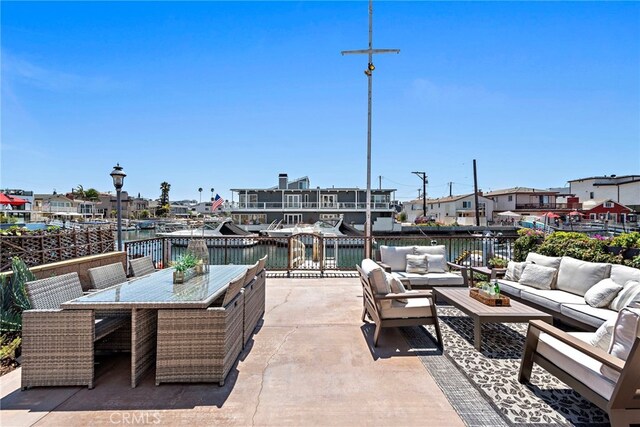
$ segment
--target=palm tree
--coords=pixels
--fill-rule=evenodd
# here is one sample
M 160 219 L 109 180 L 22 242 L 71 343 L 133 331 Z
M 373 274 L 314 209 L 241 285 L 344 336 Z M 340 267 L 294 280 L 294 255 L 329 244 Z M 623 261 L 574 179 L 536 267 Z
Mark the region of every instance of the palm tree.
M 72 191 L 72 194 L 79 199 L 84 199 L 85 197 L 85 193 L 84 189 L 82 185 L 78 185 L 75 190 Z
M 199 189 L 198 187 L 198 190 L 200 194 L 200 200 L 199 200 L 201 204 L 201 195 L 203 190 L 204 189 L 200 187 Z
M 169 193 L 171 185 L 169 183 L 165 181 L 160 184 L 161 193 L 160 200 L 160 205 L 163 206 L 169 203 Z

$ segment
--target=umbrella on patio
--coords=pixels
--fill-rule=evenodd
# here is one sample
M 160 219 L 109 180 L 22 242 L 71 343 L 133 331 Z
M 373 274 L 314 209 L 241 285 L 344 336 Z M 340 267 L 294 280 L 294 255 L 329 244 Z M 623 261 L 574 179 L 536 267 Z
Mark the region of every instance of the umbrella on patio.
M 3 193 L 0 193 L 0 204 L 4 205 L 19 206 L 26 204 L 28 201 L 18 197 L 13 196 L 9 196 Z
M 584 216 L 586 215 L 582 213 L 577 211 L 573 211 L 568 214 L 570 216 Z
M 521 217 L 521 215 L 517 213 L 510 211 L 504 211 L 506 212 L 501 212 L 497 214 L 498 216 L 513 217 Z
M 542 213 L 541 217 L 550 218 L 560 218 L 560 216 L 552 212 L 547 212 L 543 214 Z

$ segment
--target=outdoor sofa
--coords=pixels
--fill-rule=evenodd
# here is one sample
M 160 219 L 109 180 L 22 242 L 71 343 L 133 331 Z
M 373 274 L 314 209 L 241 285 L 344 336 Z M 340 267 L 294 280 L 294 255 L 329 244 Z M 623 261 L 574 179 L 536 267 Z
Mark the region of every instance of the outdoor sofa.
M 386 246 L 382 245 L 379 250 L 380 260 L 378 264 L 387 272 L 402 282 L 407 288 L 422 287 L 430 288 L 434 286 L 467 286 L 468 280 L 468 268 L 446 261 L 446 245 L 424 246 Z M 423 272 L 417 272 L 416 268 L 407 267 L 407 259 L 415 259 L 422 256 L 427 257 Z
M 528 305 L 539 309 L 570 325 L 592 332 L 606 322 L 613 323 L 623 307 L 640 303 L 640 269 L 615 264 L 588 262 L 569 257 L 550 257 L 531 252 L 523 263 L 510 262 L 504 279 L 498 279 L 501 292 Z

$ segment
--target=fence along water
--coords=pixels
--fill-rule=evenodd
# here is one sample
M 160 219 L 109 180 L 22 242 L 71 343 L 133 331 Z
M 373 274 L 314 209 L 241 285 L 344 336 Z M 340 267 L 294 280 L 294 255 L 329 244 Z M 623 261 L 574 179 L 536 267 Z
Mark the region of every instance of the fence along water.
M 209 251 L 209 256 L 211 264 L 252 264 L 264 256 L 268 255 L 267 269 L 275 271 L 292 271 L 296 270 L 325 271 L 355 270 L 355 265 L 360 263 L 364 257 L 364 237 L 339 236 L 326 238 L 310 234 L 301 234 L 288 237 L 220 237 L 204 238 Z M 414 236 L 373 236 L 373 252 L 378 255 L 380 246 L 416 246 L 445 245 L 447 249 L 447 257 L 450 261 L 472 266 L 486 265 L 489 259 L 495 256 L 509 260 L 513 259 L 513 246 L 516 236 L 485 237 L 469 236 L 448 236 L 436 237 Z M 166 268 L 185 252 L 190 239 L 199 237 L 162 237 L 125 242 L 125 250 L 129 258 L 151 256 L 158 268 Z

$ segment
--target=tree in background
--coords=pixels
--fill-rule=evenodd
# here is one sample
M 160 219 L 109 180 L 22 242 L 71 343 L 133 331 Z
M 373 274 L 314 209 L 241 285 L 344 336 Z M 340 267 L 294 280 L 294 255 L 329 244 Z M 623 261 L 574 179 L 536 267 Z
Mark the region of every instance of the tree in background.
M 96 189 L 92 188 L 90 188 L 84 192 L 85 197 L 87 200 L 96 201 L 99 199 L 99 193 Z
M 78 185 L 75 189 L 72 190 L 72 195 L 77 199 L 85 199 L 86 195 L 86 194 L 82 185 Z
M 161 193 L 159 206 L 156 211 L 156 216 L 166 216 L 170 212 L 169 201 L 169 193 L 171 185 L 165 181 L 160 184 Z

